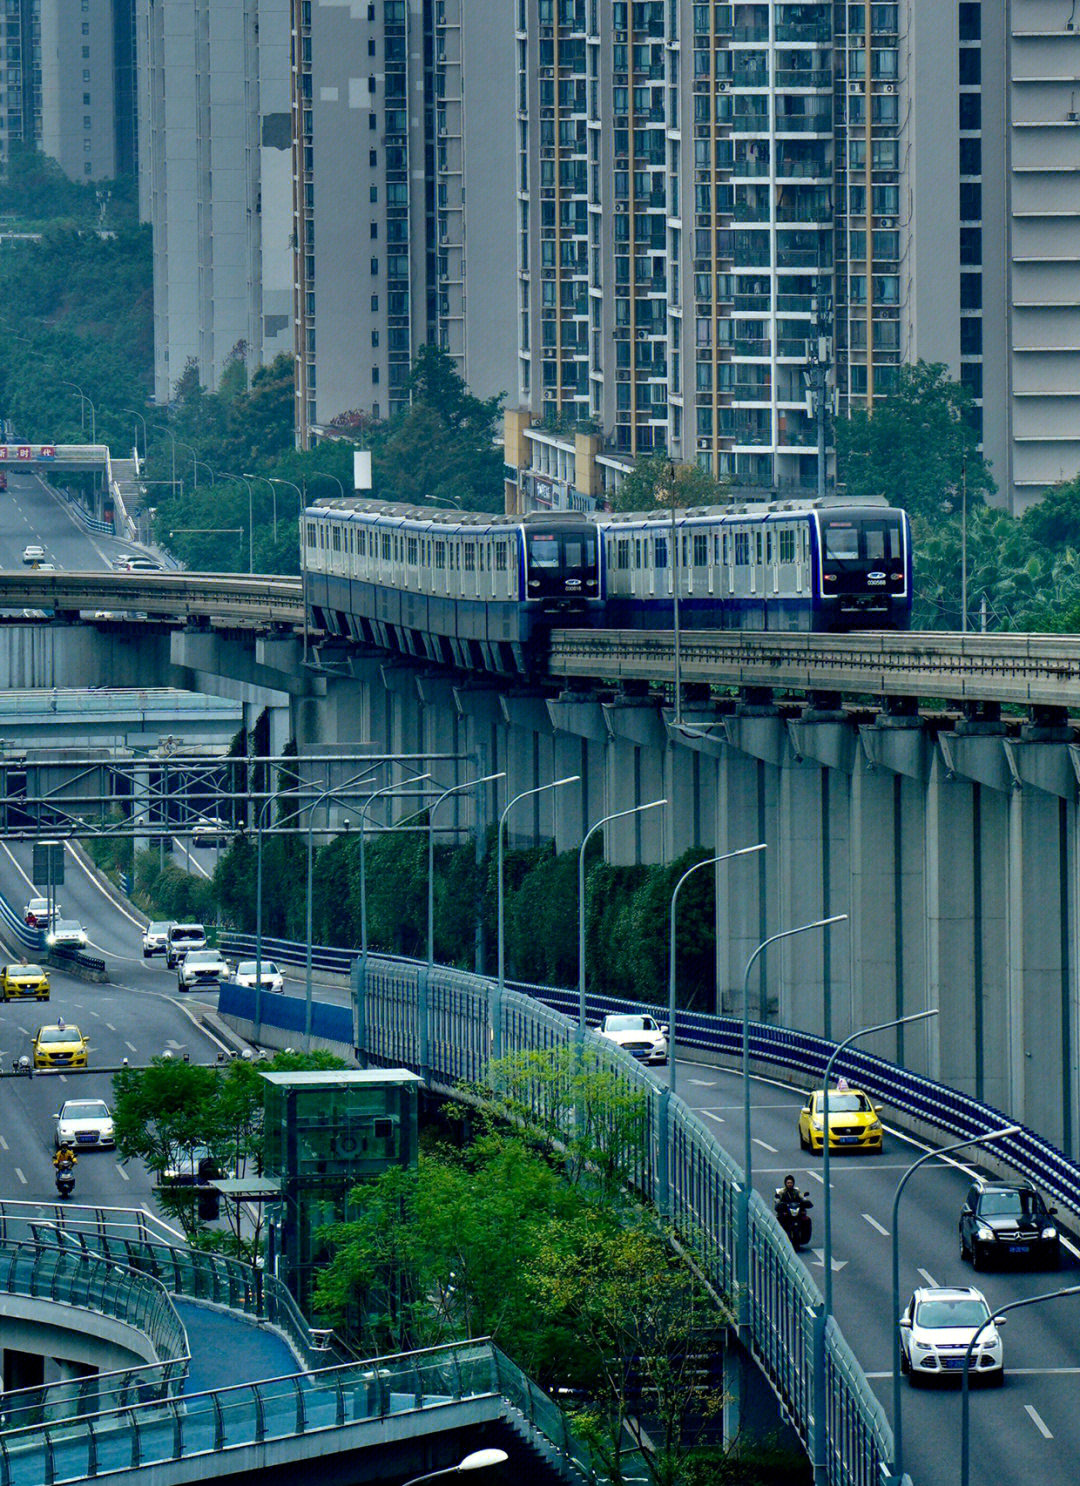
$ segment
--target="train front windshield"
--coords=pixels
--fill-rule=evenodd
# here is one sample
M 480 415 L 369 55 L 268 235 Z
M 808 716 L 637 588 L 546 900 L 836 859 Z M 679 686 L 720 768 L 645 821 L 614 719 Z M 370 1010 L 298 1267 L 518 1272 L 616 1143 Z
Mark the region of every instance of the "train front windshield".
M 874 519 L 863 518 L 856 520 L 825 520 L 822 524 L 825 562 L 842 564 L 856 562 L 884 564 L 894 561 L 902 563 L 904 554 L 902 529 L 898 521 L 882 518 Z
M 526 534 L 528 595 L 533 598 L 562 595 L 596 598 L 598 593 L 598 538 L 594 529 L 582 526 L 563 530 L 553 528 L 530 531 Z

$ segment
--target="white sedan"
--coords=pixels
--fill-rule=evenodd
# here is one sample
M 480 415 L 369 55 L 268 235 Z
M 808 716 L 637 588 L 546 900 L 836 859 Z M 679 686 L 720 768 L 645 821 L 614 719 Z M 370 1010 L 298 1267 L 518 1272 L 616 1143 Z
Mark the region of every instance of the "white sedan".
M 85 948 L 88 942 L 86 931 L 78 921 L 71 919 L 57 919 L 46 935 L 46 941 L 50 948 L 69 948 L 80 949 Z
M 35 566 L 44 561 L 46 555 L 43 547 L 38 544 L 27 544 L 22 555 L 22 560 L 24 564 Z
M 109 1107 L 104 1101 L 96 1099 L 66 1100 L 56 1117 L 55 1144 L 57 1148 L 66 1145 L 79 1149 L 97 1147 L 111 1147 L 115 1146 L 114 1125 Z
M 254 988 L 259 980 L 263 989 L 281 993 L 284 987 L 283 975 L 276 963 L 270 960 L 262 960 L 260 976 L 258 962 L 253 959 L 239 962 L 233 978 L 236 983 L 249 988 Z
M 612 1041 L 639 1061 L 646 1063 L 665 1064 L 668 1057 L 667 1026 L 658 1024 L 652 1016 L 641 1014 L 608 1014 L 602 1020 L 598 1028 L 600 1035 Z

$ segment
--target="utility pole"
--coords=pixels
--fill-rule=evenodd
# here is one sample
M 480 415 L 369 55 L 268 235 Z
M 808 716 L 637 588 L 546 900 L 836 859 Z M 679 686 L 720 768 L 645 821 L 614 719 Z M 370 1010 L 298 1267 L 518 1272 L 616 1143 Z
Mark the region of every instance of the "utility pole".
M 827 296 L 815 296 L 813 303 L 814 317 L 814 338 L 808 342 L 808 363 L 803 375 L 807 389 L 807 413 L 816 421 L 817 441 L 817 499 L 824 499 L 826 492 L 826 448 L 831 372 L 831 298 Z

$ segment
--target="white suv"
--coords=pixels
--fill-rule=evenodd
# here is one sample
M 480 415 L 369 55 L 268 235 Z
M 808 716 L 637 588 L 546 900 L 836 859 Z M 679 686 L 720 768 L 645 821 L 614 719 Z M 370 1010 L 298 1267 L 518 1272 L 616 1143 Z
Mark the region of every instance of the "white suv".
M 173 926 L 170 921 L 156 921 L 148 924 L 143 933 L 142 940 L 142 951 L 144 959 L 154 955 L 166 953 L 169 929 Z
M 1003 1345 L 999 1329 L 1006 1317 L 993 1317 L 983 1293 L 972 1287 L 924 1287 L 916 1290 L 898 1322 L 901 1353 L 901 1371 L 907 1374 L 913 1387 L 926 1379 L 961 1378 L 965 1354 L 977 1331 L 980 1338 L 971 1353 L 970 1378 L 984 1377 L 987 1382 L 1001 1385 L 1004 1377 Z
M 174 923 L 168 928 L 165 951 L 167 968 L 175 969 L 189 951 L 206 949 L 206 935 L 203 925 L 194 923 Z
M 217 949 L 191 949 L 184 957 L 178 968 L 178 989 L 184 991 L 199 986 L 219 986 L 222 980 L 228 978 L 231 968 Z

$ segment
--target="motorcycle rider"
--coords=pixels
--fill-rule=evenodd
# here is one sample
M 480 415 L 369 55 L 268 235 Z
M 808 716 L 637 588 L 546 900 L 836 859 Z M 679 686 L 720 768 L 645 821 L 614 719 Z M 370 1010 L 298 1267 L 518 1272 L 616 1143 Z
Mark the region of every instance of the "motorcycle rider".
M 782 1226 L 796 1244 L 809 1241 L 810 1222 L 807 1210 L 811 1205 L 806 1194 L 800 1193 L 796 1186 L 794 1175 L 789 1173 L 784 1179 L 783 1185 L 775 1190 L 775 1212 Z M 805 1224 L 805 1233 L 793 1233 L 793 1229 L 802 1229 Z M 795 1212 L 790 1211 L 792 1207 L 796 1208 Z
M 794 1175 L 789 1173 L 784 1179 L 782 1186 L 777 1188 L 775 1192 L 775 1200 L 778 1205 L 785 1202 L 797 1201 L 801 1208 L 806 1201 L 796 1187 Z
M 77 1163 L 77 1158 L 71 1148 L 63 1144 L 56 1152 L 54 1159 L 54 1165 L 58 1177 L 61 1173 L 74 1175 L 74 1168 Z

